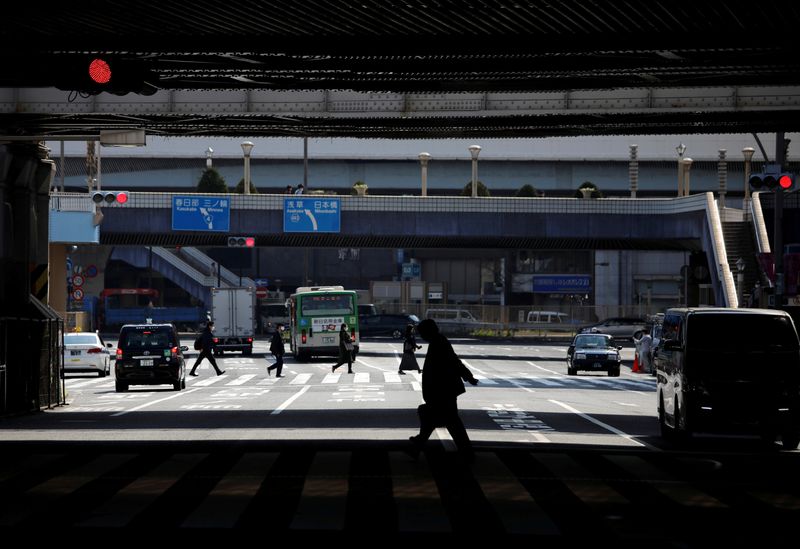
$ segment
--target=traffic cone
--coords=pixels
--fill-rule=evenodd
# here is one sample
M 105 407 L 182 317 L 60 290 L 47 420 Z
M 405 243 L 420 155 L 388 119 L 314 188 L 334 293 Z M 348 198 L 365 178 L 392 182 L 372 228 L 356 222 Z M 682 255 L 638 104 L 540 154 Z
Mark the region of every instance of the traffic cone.
M 640 371 L 638 355 L 638 352 L 636 352 L 632 368 L 632 372 L 635 373 Z

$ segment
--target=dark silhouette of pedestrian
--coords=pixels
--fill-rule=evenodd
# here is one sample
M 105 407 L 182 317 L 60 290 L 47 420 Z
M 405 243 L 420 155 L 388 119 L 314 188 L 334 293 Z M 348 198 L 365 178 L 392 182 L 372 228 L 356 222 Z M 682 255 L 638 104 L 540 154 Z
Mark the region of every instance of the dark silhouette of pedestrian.
M 214 324 L 213 322 L 209 321 L 201 335 L 201 343 L 202 347 L 199 355 L 191 369 L 190 374 L 192 376 L 197 376 L 196 370 L 201 361 L 205 358 L 210 362 L 218 375 L 222 375 L 226 372 L 220 370 L 213 356 L 213 352 L 215 345 L 212 331 Z
M 441 334 L 435 320 L 425 319 L 416 328 L 421 337 L 429 343 L 422 371 L 422 391 L 424 403 L 417 409 L 420 420 L 420 431 L 418 435 L 410 437 L 413 457 L 417 455 L 436 427 L 446 427 L 463 456 L 470 461 L 474 456 L 472 445 L 457 409 L 457 397 L 465 392 L 463 380 L 477 386 L 478 381 L 457 356 L 447 338 Z
M 294 194 L 294 190 L 292 185 L 287 185 L 285 190 L 285 194 Z
M 295 195 L 302 195 L 304 192 L 304 186 L 303 184 L 299 184 L 297 188 L 294 192 Z
M 420 368 L 415 356 L 415 351 L 422 348 L 417 344 L 414 335 L 414 325 L 409 323 L 406 327 L 404 344 L 403 345 L 403 353 L 399 367 L 399 374 L 404 375 L 405 371 L 412 370 L 420 371 Z
M 342 323 L 339 334 L 339 355 L 338 362 L 332 368 L 332 372 L 335 372 L 335 370 L 346 362 L 348 365 L 348 374 L 353 374 L 352 368 L 353 354 L 354 347 L 349 333 L 348 332 L 346 323 Z
M 267 368 L 268 377 L 271 370 L 276 369 L 276 377 L 283 377 L 281 374 L 283 366 L 283 357 L 285 353 L 285 348 L 282 333 L 283 335 L 284 327 L 282 324 L 278 324 L 271 340 L 270 351 L 275 357 L 276 362 Z

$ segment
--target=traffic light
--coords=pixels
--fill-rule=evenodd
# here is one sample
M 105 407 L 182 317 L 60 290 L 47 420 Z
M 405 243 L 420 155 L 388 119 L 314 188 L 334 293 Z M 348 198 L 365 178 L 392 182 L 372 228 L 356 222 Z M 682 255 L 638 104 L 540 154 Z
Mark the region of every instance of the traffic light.
M 768 172 L 751 175 L 749 182 L 752 191 L 773 190 L 790 191 L 794 190 L 795 180 L 795 174 L 788 172 Z
M 78 56 L 63 60 L 55 70 L 58 82 L 57 88 L 88 94 L 95 94 L 106 92 L 118 95 L 133 93 L 144 95 L 151 95 L 158 91 L 158 75 L 152 70 L 150 62 L 140 59 L 121 58 L 112 56 L 93 55 L 95 56 Z
M 123 204 L 127 203 L 129 197 L 127 191 L 96 191 L 92 193 L 92 201 L 99 206 L 114 204 L 114 203 Z
M 232 236 L 228 238 L 228 247 L 244 247 L 251 248 L 255 246 L 255 237 L 249 236 Z

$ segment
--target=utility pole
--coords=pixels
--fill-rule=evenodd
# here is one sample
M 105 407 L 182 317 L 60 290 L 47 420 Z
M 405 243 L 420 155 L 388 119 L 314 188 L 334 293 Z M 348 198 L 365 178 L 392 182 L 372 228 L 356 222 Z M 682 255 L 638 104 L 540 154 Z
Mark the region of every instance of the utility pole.
M 784 190 L 778 186 L 774 192 L 775 204 L 774 243 L 775 289 L 775 309 L 779 309 L 783 307 L 784 287 L 783 252 L 783 231 L 782 214 L 784 194 Z M 784 132 L 777 132 L 776 137 L 775 162 L 778 166 L 778 171 L 782 173 L 786 155 L 786 145 Z

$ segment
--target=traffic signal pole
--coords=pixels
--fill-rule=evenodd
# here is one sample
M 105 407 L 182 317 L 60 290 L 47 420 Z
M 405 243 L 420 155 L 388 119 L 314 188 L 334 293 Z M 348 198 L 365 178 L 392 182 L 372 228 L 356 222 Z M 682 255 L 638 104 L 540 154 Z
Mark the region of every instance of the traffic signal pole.
M 775 293 L 775 309 L 779 309 L 783 307 L 784 287 L 783 250 L 783 230 L 782 215 L 784 192 L 779 186 L 774 192 L 775 202 L 774 243 Z M 776 139 L 775 161 L 780 167 L 780 171 L 783 172 L 783 165 L 785 161 L 785 137 L 784 132 L 776 132 Z

